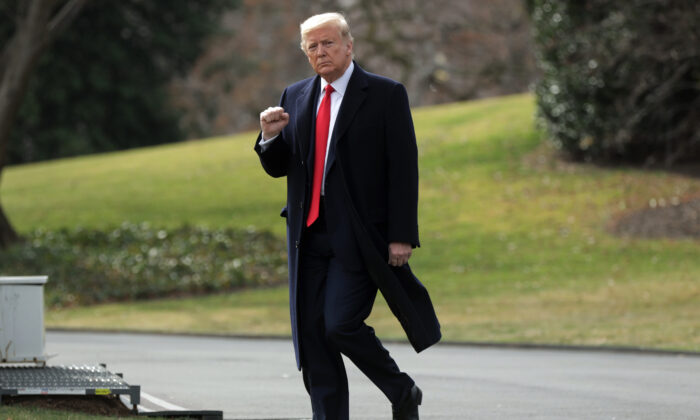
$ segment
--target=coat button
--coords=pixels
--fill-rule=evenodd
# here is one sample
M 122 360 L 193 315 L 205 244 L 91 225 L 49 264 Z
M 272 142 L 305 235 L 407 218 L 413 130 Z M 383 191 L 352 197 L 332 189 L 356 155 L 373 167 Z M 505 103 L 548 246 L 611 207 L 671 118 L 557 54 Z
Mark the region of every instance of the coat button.
M 300 201 L 299 206 L 300 204 L 300 209 L 303 209 L 303 201 Z
M 295 243 L 295 248 L 297 248 L 298 250 L 299 246 L 299 242 L 298 239 Z

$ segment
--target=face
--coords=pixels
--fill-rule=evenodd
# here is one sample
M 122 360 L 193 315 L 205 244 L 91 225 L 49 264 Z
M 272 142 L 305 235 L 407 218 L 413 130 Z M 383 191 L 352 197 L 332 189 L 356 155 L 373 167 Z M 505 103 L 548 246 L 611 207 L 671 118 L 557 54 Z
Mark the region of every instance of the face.
M 308 32 L 305 39 L 305 51 L 309 61 L 314 71 L 328 82 L 333 82 L 343 75 L 352 60 L 352 49 L 353 45 L 351 41 L 343 39 L 338 29 L 332 25 L 320 27 Z

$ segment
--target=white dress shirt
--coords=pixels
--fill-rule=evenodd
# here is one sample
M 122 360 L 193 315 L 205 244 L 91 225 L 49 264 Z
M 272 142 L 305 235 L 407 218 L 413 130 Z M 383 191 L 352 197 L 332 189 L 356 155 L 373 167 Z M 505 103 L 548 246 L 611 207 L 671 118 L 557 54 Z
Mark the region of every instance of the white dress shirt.
M 354 64 L 351 60 L 350 64 L 342 76 L 333 82 L 330 83 L 334 90 L 331 94 L 330 121 L 329 126 L 329 132 L 325 158 L 327 160 L 332 138 L 331 137 L 340 107 L 351 76 L 354 69 Z M 321 87 L 317 103 L 316 112 L 317 114 L 324 94 L 325 88 L 329 83 L 322 78 L 321 79 Z M 268 139 L 261 138 L 260 145 L 263 151 L 267 148 L 271 142 L 275 140 L 278 136 Z M 323 175 L 321 194 L 325 195 L 325 170 Z

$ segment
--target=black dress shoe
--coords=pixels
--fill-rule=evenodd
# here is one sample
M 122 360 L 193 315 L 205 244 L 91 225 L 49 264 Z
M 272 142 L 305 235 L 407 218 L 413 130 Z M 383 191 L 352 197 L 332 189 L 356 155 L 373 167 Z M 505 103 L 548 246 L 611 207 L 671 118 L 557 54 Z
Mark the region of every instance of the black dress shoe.
M 401 404 L 392 407 L 393 416 L 393 420 L 419 420 L 418 407 L 422 402 L 422 391 L 415 384 L 411 390 L 409 395 Z

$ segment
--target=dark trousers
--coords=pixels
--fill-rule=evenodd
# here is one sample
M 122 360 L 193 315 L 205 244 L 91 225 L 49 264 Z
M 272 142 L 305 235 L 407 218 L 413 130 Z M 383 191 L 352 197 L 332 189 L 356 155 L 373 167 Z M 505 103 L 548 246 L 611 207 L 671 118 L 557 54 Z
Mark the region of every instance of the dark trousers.
M 303 380 L 311 398 L 314 420 L 345 420 L 349 418 L 347 377 L 341 354 L 345 355 L 385 394 L 392 404 L 398 405 L 409 394 L 414 382 L 407 374 L 401 372 L 395 362 L 374 334 L 374 330 L 363 322 L 370 314 L 378 289 L 365 271 L 351 271 L 344 268 L 335 257 L 325 227 L 325 221 L 322 213 L 320 218 L 304 232 L 301 247 L 298 303 Z

